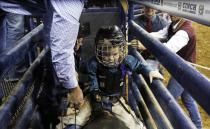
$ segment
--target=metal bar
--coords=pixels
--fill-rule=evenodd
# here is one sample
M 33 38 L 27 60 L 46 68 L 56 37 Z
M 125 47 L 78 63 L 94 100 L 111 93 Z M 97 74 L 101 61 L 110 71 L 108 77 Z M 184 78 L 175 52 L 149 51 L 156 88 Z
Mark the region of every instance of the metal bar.
M 25 105 L 24 110 L 22 115 L 19 119 L 17 125 L 16 124 L 15 129 L 28 129 L 29 126 L 32 118 L 31 118 L 34 111 L 34 107 L 33 103 L 31 99 L 28 99 Z
M 143 120 L 140 110 L 136 101 L 136 98 L 132 98 L 134 97 L 133 94 L 133 92 L 131 96 L 129 93 L 129 99 L 128 97 L 129 101 L 128 101 L 130 106 L 135 113 L 138 118 L 142 120 Z
M 118 3 L 119 7 L 118 7 L 120 19 L 120 25 L 122 25 L 122 28 L 121 29 L 124 35 L 126 36 L 126 28 L 127 30 L 126 26 L 127 22 L 126 17 L 127 15 L 124 11 L 122 5 L 120 1 L 118 1 Z
M 133 2 L 129 1 L 129 5 L 128 16 L 128 21 L 135 19 L 134 18 L 134 6 Z M 128 37 L 128 41 L 131 41 L 133 39 L 133 35 L 134 34 L 130 33 L 130 31 L 127 31 L 129 32 Z
M 166 88 L 162 83 L 160 80 L 153 80 L 153 83 L 151 85 L 151 89 L 156 98 L 167 116 L 168 116 L 168 118 L 175 129 L 196 129 L 195 125 L 192 122 L 186 115 L 181 108 L 177 103 L 173 96 L 172 96 Z M 131 54 L 135 57 L 140 60 L 142 60 L 142 58 L 140 54 L 135 50 L 135 49 L 131 51 Z
M 11 49 L 7 51 L 6 51 L 0 55 L 1 59 L 0 57 L 0 75 L 1 77 L 3 73 L 4 75 L 4 72 L 8 70 L 8 68 L 9 68 L 14 65 L 21 59 L 23 58 L 28 51 L 29 47 L 32 46 L 32 42 L 31 41 L 33 38 L 34 37 L 38 35 L 43 29 L 43 24 L 40 25 L 24 36 L 24 37 L 17 41 L 16 46 Z
M 83 9 L 82 13 L 87 13 L 100 12 L 111 12 L 109 13 L 114 12 L 119 12 L 119 8 L 117 7 L 108 7 L 104 8 L 95 8 Z
M 210 80 L 194 68 L 186 63 L 183 59 L 165 47 L 161 42 L 156 39 L 152 37 L 142 28 L 133 21 L 131 21 L 130 24 L 131 29 L 133 30 L 136 35 L 136 36 L 144 45 L 161 63 L 170 73 L 183 87 L 186 90 L 191 94 L 204 109 L 209 115 L 210 113 L 210 103 L 207 102 L 210 100 Z
M 139 96 L 140 92 L 143 97 L 146 104 L 148 108 L 151 113 L 152 116 L 155 121 L 156 124 L 159 129 L 173 129 L 172 125 L 171 124 L 163 111 L 155 98 L 154 94 L 152 92 L 146 83 L 142 76 L 139 76 L 135 74 L 133 74 L 133 78 L 136 84 L 132 86 L 133 93 L 135 93 L 135 95 Z
M 37 58 L 26 72 L 23 77 L 21 81 L 19 81 L 16 87 L 12 92 L 12 93 L 7 99 L 1 107 L 0 112 L 0 129 L 6 129 L 9 123 L 8 123 L 10 120 L 15 111 L 18 106 L 20 101 L 22 100 L 24 96 L 27 92 L 27 90 L 32 83 L 33 77 L 33 73 L 39 65 L 46 54 L 49 50 L 49 48 L 46 48 L 48 49 L 42 51 L 41 53 Z
M 208 0 L 170 0 L 130 0 L 136 3 L 145 5 L 152 8 L 166 12 L 170 14 L 186 18 L 193 21 L 209 26 L 210 26 L 210 1 Z
M 141 94 L 140 97 L 134 97 L 132 93 L 131 89 L 129 89 L 129 94 L 131 97 L 132 98 L 136 98 L 136 101 L 140 110 L 142 117 L 147 128 L 148 129 L 157 129 L 157 128 L 153 119 L 144 101 L 142 98 Z

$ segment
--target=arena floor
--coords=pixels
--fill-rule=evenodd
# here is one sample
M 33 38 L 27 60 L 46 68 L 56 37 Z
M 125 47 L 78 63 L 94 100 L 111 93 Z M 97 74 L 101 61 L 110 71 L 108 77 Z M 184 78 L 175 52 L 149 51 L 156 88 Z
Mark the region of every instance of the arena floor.
M 199 64 L 210 68 L 210 27 L 209 27 L 202 25 L 194 23 L 193 25 L 196 31 L 197 37 L 197 64 Z M 210 129 L 210 116 L 201 108 L 200 107 L 201 116 L 202 114 L 203 124 L 203 129 Z M 198 68 L 199 71 L 205 75 L 210 79 L 210 71 L 209 71 L 202 69 Z

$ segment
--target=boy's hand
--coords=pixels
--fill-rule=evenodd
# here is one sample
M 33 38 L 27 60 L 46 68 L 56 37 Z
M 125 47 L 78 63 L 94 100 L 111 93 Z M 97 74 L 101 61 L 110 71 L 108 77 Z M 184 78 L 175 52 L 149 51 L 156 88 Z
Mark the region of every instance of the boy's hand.
M 138 40 L 136 39 L 134 39 L 128 44 L 135 48 L 141 51 L 146 50 L 146 49 L 142 43 Z
M 96 94 L 95 97 L 96 102 L 101 102 L 101 100 L 102 100 L 100 95 L 98 94 Z
M 152 82 L 154 77 L 155 78 L 164 80 L 163 76 L 156 70 L 152 70 L 154 71 L 150 71 L 149 74 L 149 80 L 151 84 Z

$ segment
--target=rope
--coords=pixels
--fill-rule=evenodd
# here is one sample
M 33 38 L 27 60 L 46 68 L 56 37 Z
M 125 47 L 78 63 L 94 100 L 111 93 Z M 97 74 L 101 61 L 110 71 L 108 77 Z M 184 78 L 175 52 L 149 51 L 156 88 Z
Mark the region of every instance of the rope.
M 77 116 L 76 111 L 76 107 L 74 105 L 75 113 L 75 129 L 77 129 L 76 124 L 76 114 Z
M 187 62 L 190 64 L 197 67 L 210 71 L 210 68 L 208 67 L 207 67 L 197 64 L 191 62 Z

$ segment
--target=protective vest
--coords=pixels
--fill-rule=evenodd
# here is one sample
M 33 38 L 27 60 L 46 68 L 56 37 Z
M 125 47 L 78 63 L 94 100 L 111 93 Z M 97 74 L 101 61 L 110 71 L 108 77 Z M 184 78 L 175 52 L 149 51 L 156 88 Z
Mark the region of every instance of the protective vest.
M 100 65 L 98 69 L 97 70 L 97 74 L 98 72 L 97 77 L 99 86 L 101 91 L 105 93 L 107 94 L 105 95 L 118 95 L 116 94 L 122 95 L 124 86 L 124 82 L 126 71 L 123 71 L 123 69 L 121 65 L 119 68 L 108 68 Z

